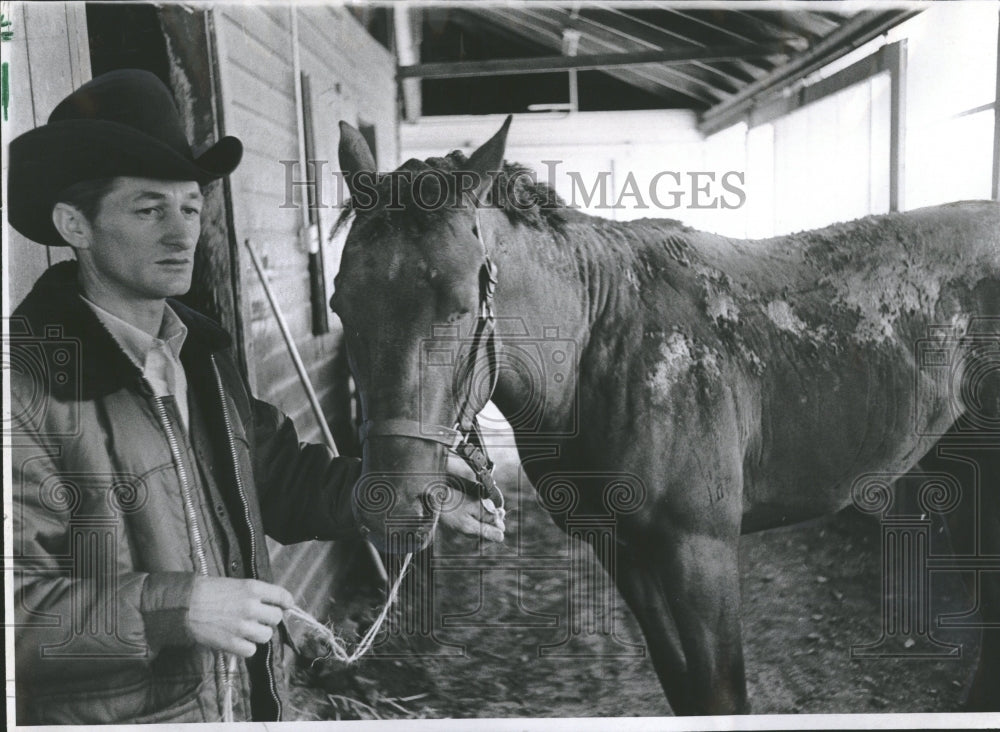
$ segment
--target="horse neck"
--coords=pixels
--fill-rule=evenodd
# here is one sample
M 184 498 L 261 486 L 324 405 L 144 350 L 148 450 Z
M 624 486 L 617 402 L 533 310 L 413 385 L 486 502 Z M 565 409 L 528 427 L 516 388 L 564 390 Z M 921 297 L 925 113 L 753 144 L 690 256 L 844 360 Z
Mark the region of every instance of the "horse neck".
M 565 422 L 574 418 L 580 365 L 594 333 L 604 329 L 608 323 L 620 324 L 631 304 L 628 300 L 634 288 L 621 286 L 630 265 L 624 259 L 634 255 L 629 247 L 620 248 L 601 239 L 588 221 L 570 222 L 563 237 L 548 230 L 510 224 L 502 213 L 492 210 L 495 234 L 487 247 L 498 266 L 499 278 L 496 297 L 499 334 L 507 357 L 533 358 L 537 353 L 542 361 L 534 371 L 543 375 L 544 385 L 546 430 L 560 431 Z M 524 407 L 527 399 L 538 398 L 540 385 L 522 378 L 524 371 L 512 367 L 501 369 L 494 402 L 510 421 L 517 433 L 519 425 L 511 417 Z M 556 352 L 568 350 L 572 365 L 561 371 L 552 360 Z M 547 377 L 561 372 L 565 378 L 557 380 Z M 602 222 L 601 226 L 613 229 L 618 225 Z

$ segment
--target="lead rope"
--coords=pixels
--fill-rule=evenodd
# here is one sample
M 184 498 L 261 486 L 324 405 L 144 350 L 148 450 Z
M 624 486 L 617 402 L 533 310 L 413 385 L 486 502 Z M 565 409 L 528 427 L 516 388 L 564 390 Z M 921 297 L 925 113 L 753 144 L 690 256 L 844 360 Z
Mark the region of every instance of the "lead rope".
M 405 555 L 399 574 L 389 592 L 386 602 L 375 621 L 366 632 L 352 652 L 348 651 L 343 641 L 336 635 L 332 629 L 298 606 L 294 606 L 285 611 L 286 622 L 290 617 L 306 626 L 311 635 L 326 645 L 330 652 L 313 660 L 314 662 L 327 660 L 332 658 L 347 665 L 354 664 L 370 650 L 390 611 L 397 599 L 402 582 L 411 564 L 414 553 L 410 552 Z M 440 512 L 436 510 L 430 532 L 431 536 L 436 529 Z
M 233 702 L 234 692 L 234 677 L 236 674 L 236 668 L 237 658 L 234 654 L 224 653 L 226 661 L 223 704 L 223 723 L 234 723 L 234 706 Z
M 333 658 L 347 665 L 354 664 L 370 650 L 389 613 L 397 598 L 403 580 L 412 561 L 413 551 L 406 554 L 400 572 L 391 589 L 386 602 L 376 620 L 364 635 L 353 652 L 349 653 L 341 639 L 330 628 L 296 605 L 284 611 L 286 625 L 289 618 L 294 618 L 306 626 L 314 636 L 329 647 L 330 651 L 327 655 L 314 659 L 314 662 Z M 234 681 L 237 659 L 234 654 L 225 654 L 226 662 L 223 703 L 223 723 L 234 723 Z M 440 513 L 436 513 L 430 533 L 435 530 Z

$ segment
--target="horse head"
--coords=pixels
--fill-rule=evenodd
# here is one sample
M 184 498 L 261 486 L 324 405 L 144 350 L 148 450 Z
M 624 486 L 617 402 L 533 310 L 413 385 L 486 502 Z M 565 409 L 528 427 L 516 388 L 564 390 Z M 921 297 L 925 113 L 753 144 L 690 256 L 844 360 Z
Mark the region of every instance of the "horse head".
M 479 226 L 478 203 L 502 165 L 510 117 L 498 132 L 470 156 L 460 171 L 438 161 L 408 161 L 392 173 L 379 174 L 369 146 L 357 130 L 342 121 L 339 160 L 350 192 L 353 221 L 346 240 L 330 306 L 342 320 L 350 366 L 361 397 L 363 470 L 355 491 L 355 507 L 361 528 L 382 550 L 402 553 L 422 548 L 430 541 L 436 512 L 446 516 L 454 504 L 456 481 L 445 473 L 450 452 L 475 451 L 468 437 L 479 432 L 474 416 L 487 402 L 496 379 L 496 343 L 493 333 L 492 295 L 497 273 L 488 255 Z

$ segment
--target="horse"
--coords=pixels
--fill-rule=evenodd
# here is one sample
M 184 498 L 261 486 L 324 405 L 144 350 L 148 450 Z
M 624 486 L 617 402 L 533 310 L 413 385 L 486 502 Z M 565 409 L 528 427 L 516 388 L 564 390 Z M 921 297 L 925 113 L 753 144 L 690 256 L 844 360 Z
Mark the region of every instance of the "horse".
M 642 506 L 617 516 L 613 580 L 643 631 L 652 664 L 675 715 L 748 713 L 742 644 L 737 546 L 741 534 L 819 517 L 850 505 L 861 475 L 898 476 L 937 459 L 939 446 L 995 434 L 1000 407 L 997 369 L 982 366 L 1000 335 L 1000 206 L 993 202 L 967 202 L 870 217 L 791 235 L 745 241 L 707 233 L 664 218 L 615 223 L 569 208 L 546 186 L 503 160 L 510 117 L 475 153 L 408 161 L 391 174 L 379 174 L 368 145 L 355 129 L 342 121 L 339 157 L 351 197 L 346 218 L 352 218 L 330 304 L 343 323 L 349 361 L 362 401 L 363 478 L 381 476 L 359 500 L 358 518 L 371 539 L 402 551 L 403 543 L 388 541 L 391 519 L 423 527 L 411 537 L 410 550 L 427 544 L 435 511 L 428 499 L 455 449 L 478 452 L 474 414 L 490 399 L 509 421 L 522 457 L 542 442 L 558 448 L 522 466 L 535 487 L 554 474 L 636 475 Z M 971 451 L 984 477 L 980 503 L 981 551 L 1000 555 L 1000 460 L 987 449 Z M 997 708 L 994 690 L 1000 687 L 1000 631 L 984 632 L 981 661 L 968 697 L 969 709 Z M 554 379 L 541 372 L 553 365 L 506 358 L 504 338 L 540 343 L 559 338 L 571 360 Z M 982 571 L 978 603 L 984 626 L 1000 622 L 1000 575 Z M 609 497 L 581 482 L 576 489 L 582 512 L 606 512 Z M 949 368 L 930 368 L 919 356 L 927 345 Z M 968 420 L 970 399 L 983 419 Z

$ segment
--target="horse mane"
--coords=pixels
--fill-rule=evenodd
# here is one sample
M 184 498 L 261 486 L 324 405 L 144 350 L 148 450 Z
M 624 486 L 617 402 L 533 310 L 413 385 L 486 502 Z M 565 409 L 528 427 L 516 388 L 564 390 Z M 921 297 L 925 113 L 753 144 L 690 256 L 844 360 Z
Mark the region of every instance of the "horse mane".
M 562 234 L 572 212 L 563 199 L 546 183 L 537 180 L 534 171 L 520 164 L 505 161 L 502 170 L 495 175 L 491 186 L 480 205 L 502 209 L 512 224 L 518 224 L 538 230 L 548 230 L 555 234 Z M 432 170 L 447 174 L 467 169 L 468 159 L 459 149 L 443 157 L 432 157 L 424 161 L 412 159 L 403 164 L 399 170 L 415 174 Z M 410 186 L 402 186 L 397 193 L 399 202 L 408 212 L 412 211 L 425 227 L 429 227 L 452 206 L 447 205 L 429 209 L 416 205 Z M 392 174 L 379 173 L 375 187 L 377 199 L 383 201 L 391 200 Z M 355 212 L 354 202 L 349 200 L 345 204 L 333 228 L 333 236 Z M 385 206 L 379 206 L 373 212 L 386 211 Z
M 502 209 L 512 225 L 520 225 L 537 231 L 558 247 L 572 249 L 588 256 L 610 256 L 619 260 L 617 265 L 647 267 L 646 261 L 666 256 L 687 266 L 690 252 L 688 237 L 694 231 L 682 222 L 672 219 L 648 218 L 622 222 L 590 215 L 571 207 L 546 183 L 538 180 L 534 171 L 520 164 L 505 161 L 480 205 Z M 414 237 L 420 237 L 433 230 L 456 205 L 461 206 L 454 189 L 449 191 L 453 203 L 431 208 L 418 205 L 408 184 L 397 187 L 395 200 L 406 212 L 405 223 Z M 446 174 L 468 169 L 468 157 L 458 149 L 442 157 L 432 157 L 424 161 L 410 159 L 398 168 L 412 176 L 429 171 L 444 172 L 443 180 L 453 183 L 455 178 Z M 393 201 L 392 174 L 381 173 L 376 178 L 375 193 L 377 202 Z M 353 201 L 347 201 L 329 237 L 334 237 L 355 212 Z M 390 210 L 383 203 L 367 211 L 366 216 L 388 217 Z

